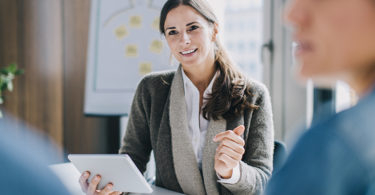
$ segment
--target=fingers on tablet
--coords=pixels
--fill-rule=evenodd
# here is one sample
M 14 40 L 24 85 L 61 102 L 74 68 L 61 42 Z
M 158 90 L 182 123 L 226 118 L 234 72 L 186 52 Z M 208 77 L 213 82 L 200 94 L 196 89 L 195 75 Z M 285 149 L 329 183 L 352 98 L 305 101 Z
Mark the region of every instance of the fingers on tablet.
M 94 194 L 97 188 L 97 186 L 100 181 L 101 177 L 100 175 L 97 175 L 93 177 L 89 184 L 87 192 L 89 194 Z
M 79 179 L 79 181 L 81 188 L 83 192 L 87 192 L 88 187 L 89 185 L 87 181 L 90 175 L 91 174 L 87 171 L 86 171 L 84 172 L 83 172 Z
M 100 194 L 110 194 L 112 191 L 113 184 L 110 183 L 108 184 L 102 189 L 102 193 Z

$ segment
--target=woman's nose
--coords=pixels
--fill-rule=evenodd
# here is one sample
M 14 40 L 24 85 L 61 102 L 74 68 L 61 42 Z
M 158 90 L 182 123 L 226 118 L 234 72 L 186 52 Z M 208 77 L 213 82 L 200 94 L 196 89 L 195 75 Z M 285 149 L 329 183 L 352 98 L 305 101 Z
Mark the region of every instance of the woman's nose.
M 185 45 L 187 45 L 191 43 L 190 37 L 187 33 L 183 33 L 182 38 L 182 43 Z

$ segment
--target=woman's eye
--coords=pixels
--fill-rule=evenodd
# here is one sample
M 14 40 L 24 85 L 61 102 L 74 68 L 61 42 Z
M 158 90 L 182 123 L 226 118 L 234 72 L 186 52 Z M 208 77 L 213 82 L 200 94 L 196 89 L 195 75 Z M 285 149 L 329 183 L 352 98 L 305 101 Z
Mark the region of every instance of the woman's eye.
M 188 30 L 188 31 L 192 31 L 198 29 L 199 27 L 195 25 L 191 26 Z
M 172 30 L 168 32 L 168 35 L 173 35 L 177 34 L 177 31 L 173 30 Z

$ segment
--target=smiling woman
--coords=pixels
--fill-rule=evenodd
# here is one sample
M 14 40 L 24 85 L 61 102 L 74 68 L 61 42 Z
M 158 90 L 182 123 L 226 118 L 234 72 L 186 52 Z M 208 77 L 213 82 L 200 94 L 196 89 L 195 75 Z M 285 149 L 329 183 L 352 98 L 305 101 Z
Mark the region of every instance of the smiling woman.
M 197 72 L 211 74 L 209 75 L 201 75 L 202 78 L 213 77 L 215 68 L 214 61 L 215 56 L 214 53 L 214 40 L 216 39 L 217 29 L 216 25 L 212 28 L 208 22 L 196 11 L 191 7 L 182 5 L 171 10 L 168 14 L 163 28 L 165 28 L 165 36 L 172 53 L 181 64 L 185 72 L 190 77 L 191 74 L 196 75 L 200 75 L 192 73 L 192 71 Z
M 244 76 L 236 67 L 229 57 L 218 39 L 219 27 L 217 19 L 212 9 L 205 0 L 168 0 L 163 7 L 160 17 L 160 31 L 165 37 L 172 54 L 179 61 L 180 65 L 177 71 L 153 73 L 144 77 L 138 86 L 133 102 L 126 132 L 120 151 L 129 155 L 143 173 L 152 151 L 154 151 L 156 166 L 156 185 L 187 194 L 260 194 L 272 172 L 273 140 L 273 125 L 270 101 L 267 89 L 264 85 Z M 95 191 L 100 178 L 94 182 L 87 183 L 88 174 L 83 174 L 80 181 L 83 190 L 90 194 L 111 194 L 111 183 L 103 191 Z
M 212 116 L 215 120 L 219 115 L 223 115 L 225 119 L 241 112 L 243 108 L 240 106 L 246 106 L 249 108 L 254 108 L 254 105 L 246 104 L 246 97 L 250 96 L 245 76 L 238 71 L 222 45 L 218 38 L 219 28 L 217 19 L 215 15 L 211 10 L 206 2 L 202 1 L 202 7 L 186 5 L 177 1 L 170 1 L 162 11 L 161 15 L 160 30 L 166 37 L 169 46 L 176 59 L 180 62 L 184 70 L 187 75 L 197 87 L 200 92 L 203 92 L 209 82 L 213 77 L 217 70 L 220 72 L 211 97 L 208 101 L 207 105 L 203 110 L 204 117 Z M 213 105 L 214 101 L 223 103 L 220 105 Z M 231 88 L 238 90 L 230 90 Z M 237 101 L 230 101 L 235 99 Z

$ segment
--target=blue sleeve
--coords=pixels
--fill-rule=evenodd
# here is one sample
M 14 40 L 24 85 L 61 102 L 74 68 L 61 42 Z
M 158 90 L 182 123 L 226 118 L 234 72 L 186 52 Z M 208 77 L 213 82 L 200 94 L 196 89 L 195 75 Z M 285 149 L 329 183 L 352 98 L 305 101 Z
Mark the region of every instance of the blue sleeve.
M 326 128 L 324 129 L 313 129 L 308 131 L 299 141 L 295 146 L 283 168 L 275 175 L 271 178 L 266 191 L 266 195 L 271 195 L 275 194 L 280 195 L 286 194 L 291 195 L 318 195 L 329 195 L 364 194 L 363 190 L 363 186 L 366 182 L 366 170 L 352 148 L 341 139 L 339 135 Z
M 44 164 L 40 164 L 37 160 L 31 160 L 28 158 L 23 159 L 15 155 L 26 156 L 21 153 L 14 154 L 6 153 L 4 154 L 3 150 L 0 150 L 1 159 L 0 157 L 1 172 L 0 170 L 1 175 L 0 180 L 1 194 L 7 194 L 18 195 L 29 194 L 48 195 L 52 194 L 57 195 L 68 195 L 70 194 L 65 187 L 61 182 L 58 177 L 49 170 L 48 166 Z
M 69 195 L 70 193 L 59 179 L 48 167 L 51 163 L 60 162 L 58 148 L 51 142 L 47 136 L 40 134 L 26 126 L 23 122 L 14 120 L 6 114 L 0 123 L 0 194 L 24 195 L 25 194 L 50 195 Z

